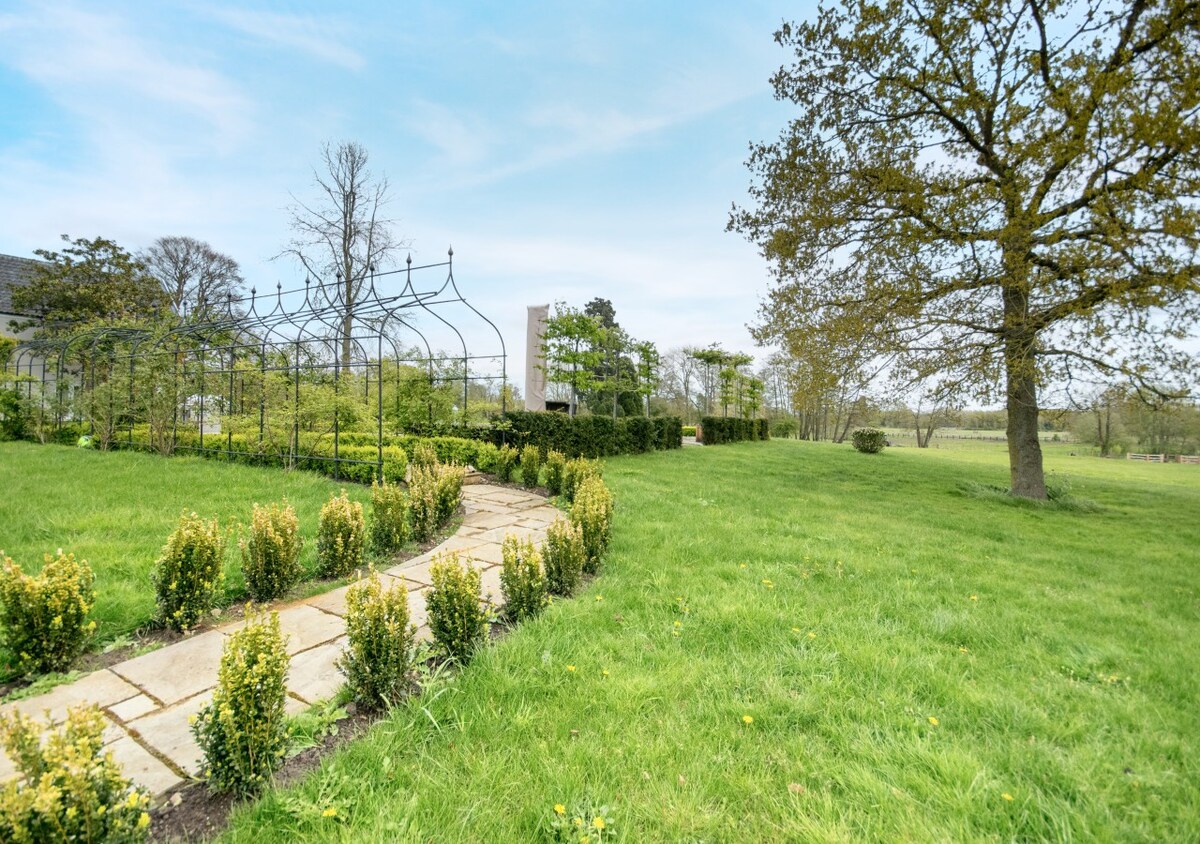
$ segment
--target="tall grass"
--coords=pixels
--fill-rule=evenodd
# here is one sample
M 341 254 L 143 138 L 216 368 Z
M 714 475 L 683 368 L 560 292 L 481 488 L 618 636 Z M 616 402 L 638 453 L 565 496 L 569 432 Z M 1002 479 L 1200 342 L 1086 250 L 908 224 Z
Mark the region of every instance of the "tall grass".
M 1023 506 L 963 495 L 961 484 L 1003 484 L 1008 474 L 1002 447 L 991 453 L 897 450 L 870 457 L 841 446 L 776 441 L 613 459 L 604 473 L 618 500 L 613 539 L 603 576 L 484 652 L 452 683 L 435 684 L 299 785 L 238 813 L 227 841 L 536 841 L 562 806 L 568 815 L 607 804 L 610 831 L 626 841 L 1096 840 L 1179 841 L 1200 839 L 1200 580 L 1200 471 L 1195 467 L 1147 467 L 1049 454 L 1050 468 L 1071 474 L 1075 494 L 1099 504 L 1097 512 Z

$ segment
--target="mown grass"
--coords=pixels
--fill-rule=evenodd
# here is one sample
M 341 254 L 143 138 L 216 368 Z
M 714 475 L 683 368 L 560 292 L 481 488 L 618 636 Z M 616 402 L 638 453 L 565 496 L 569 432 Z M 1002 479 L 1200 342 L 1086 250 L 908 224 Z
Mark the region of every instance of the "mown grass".
M 604 841 L 1200 840 L 1200 659 L 1194 646 L 1200 631 L 1200 472 L 1197 467 L 1141 466 L 1048 454 L 1049 467 L 1071 475 L 1075 493 L 1100 505 L 1098 513 L 1013 505 L 963 495 L 959 485 L 1005 483 L 1004 453 L 890 450 L 879 456 L 859 455 L 847 446 L 772 441 L 609 460 L 606 476 L 619 501 L 613 546 L 603 575 L 576 599 L 559 603 L 485 652 L 452 682 L 435 682 L 296 788 L 274 793 L 237 813 L 224 841 L 521 841 L 542 839 L 558 803 L 588 824 L 586 805 L 610 807 Z
M 301 560 L 308 575 L 316 570 L 316 534 L 321 506 L 341 488 L 334 481 L 308 473 L 216 463 L 193 457 L 164 457 L 130 452 L 105 453 L 76 448 L 0 442 L 4 482 L 0 497 L 0 548 L 27 572 L 40 570 L 44 555 L 61 548 L 89 561 L 96 575 L 97 602 L 92 616 L 98 621 L 97 643 L 112 640 L 149 622 L 155 614 L 155 596 L 149 575 L 161 549 L 185 508 L 207 518 L 216 517 L 223 528 L 249 523 L 253 503 L 265 504 L 286 498 L 296 510 L 306 541 Z M 235 531 L 230 535 L 227 547 L 224 604 L 245 596 Z M 369 502 L 369 490 L 348 483 L 348 494 L 355 500 Z M 0 651 L 0 667 L 8 664 L 7 654 Z M 7 676 L 12 671 L 0 668 L 0 675 Z

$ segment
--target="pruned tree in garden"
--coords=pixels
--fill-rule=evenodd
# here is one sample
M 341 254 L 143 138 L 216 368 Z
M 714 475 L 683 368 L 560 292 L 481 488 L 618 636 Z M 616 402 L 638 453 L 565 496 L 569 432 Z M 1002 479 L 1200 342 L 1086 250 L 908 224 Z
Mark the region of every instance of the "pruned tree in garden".
M 872 352 L 919 355 L 929 370 L 947 373 L 974 396 L 1004 395 L 1012 494 L 1038 499 L 1046 496 L 1038 429 L 1039 393 L 1049 382 L 1090 373 L 1123 376 L 1159 394 L 1181 393 L 1198 370 L 1179 344 L 1200 320 L 1200 205 L 1200 5 L 1186 0 L 1120 3 L 1037 0 L 848 0 L 819 10 L 811 22 L 782 25 L 775 41 L 794 55 L 772 80 L 777 98 L 795 103 L 798 111 L 778 141 L 752 146 L 753 206 L 733 211 L 729 225 L 759 245 L 777 279 L 763 307 L 764 334 L 782 341 L 796 322 L 839 337 L 870 336 Z

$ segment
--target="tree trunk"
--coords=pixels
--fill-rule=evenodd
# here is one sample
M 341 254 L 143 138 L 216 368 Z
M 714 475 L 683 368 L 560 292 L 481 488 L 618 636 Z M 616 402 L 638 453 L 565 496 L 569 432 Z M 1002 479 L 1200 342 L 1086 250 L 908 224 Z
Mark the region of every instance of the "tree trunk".
M 1010 463 L 1011 495 L 1040 500 L 1046 499 L 1042 454 L 1038 434 L 1038 418 L 1037 389 L 1031 356 L 1028 352 L 1023 353 L 1010 341 L 1005 350 L 1007 382 L 1007 435 Z

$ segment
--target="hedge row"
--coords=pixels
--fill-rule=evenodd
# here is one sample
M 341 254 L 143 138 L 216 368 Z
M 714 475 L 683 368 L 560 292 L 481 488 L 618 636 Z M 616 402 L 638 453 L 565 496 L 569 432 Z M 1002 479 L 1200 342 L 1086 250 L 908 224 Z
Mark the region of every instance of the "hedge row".
M 571 416 L 554 412 L 514 411 L 506 414 L 504 418 L 510 429 L 503 433 L 508 443 L 520 448 L 532 443 L 544 453 L 553 449 L 569 457 L 586 457 L 591 458 L 678 448 L 682 445 L 682 423 L 678 417 L 628 417 L 615 419 L 605 416 Z
M 709 417 L 701 418 L 702 442 L 706 445 L 716 445 L 749 440 L 769 440 L 769 419 L 745 419 L 733 417 Z

